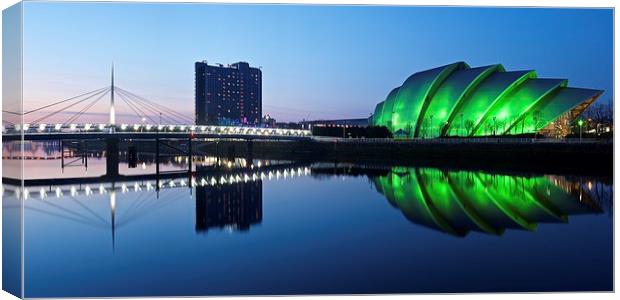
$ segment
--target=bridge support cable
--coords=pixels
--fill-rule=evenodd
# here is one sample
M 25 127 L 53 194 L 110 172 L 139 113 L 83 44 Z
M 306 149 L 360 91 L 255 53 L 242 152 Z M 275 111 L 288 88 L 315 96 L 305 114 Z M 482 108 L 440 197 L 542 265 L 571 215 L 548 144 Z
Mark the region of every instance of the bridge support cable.
M 144 111 L 148 111 L 153 115 L 159 116 L 165 123 L 176 124 L 180 123 L 179 122 L 179 121 L 175 119 L 163 114 L 163 112 L 157 110 L 150 105 L 145 105 L 141 102 L 137 101 L 136 102 L 134 97 L 130 95 L 123 91 L 118 91 L 122 94 L 126 96 L 129 101 L 132 101 L 135 106 L 136 104 L 136 107 L 141 107 Z M 161 122 L 154 122 L 155 124 L 159 124 Z
M 131 102 L 124 94 L 117 90 L 115 93 L 126 103 L 128 107 L 142 119 L 150 119 L 148 120 L 155 124 L 157 123 L 150 115 L 146 114 L 143 110 L 136 106 L 136 104 L 132 103 Z
M 127 91 L 124 92 L 127 92 L 135 97 L 137 101 L 144 103 L 146 105 L 150 105 L 154 106 L 159 109 L 176 117 L 187 123 L 192 123 L 193 121 L 192 119 L 180 113 L 175 111 L 172 109 L 153 101 L 152 101 L 140 96 Z
M 72 97 L 49 104 L 23 113 L 23 115 L 24 115 L 39 111 L 53 106 L 71 101 L 72 100 L 78 99 L 84 96 L 95 94 L 104 90 L 108 89 L 108 87 L 105 87 L 85 93 Z
M 156 115 L 160 116 L 165 122 L 172 124 L 178 124 L 183 123 L 176 119 L 163 114 L 163 112 L 143 103 L 127 92 L 117 87 L 117 91 L 119 92 L 119 95 L 124 95 L 130 101 L 135 105 L 141 107 L 143 110 L 148 111 L 153 114 Z M 153 122 L 157 124 L 159 122 Z
M 73 100 L 77 99 L 83 96 L 84 96 L 101 91 L 107 88 L 108 87 L 106 87 L 95 90 L 75 96 L 46 105 L 43 106 L 29 111 L 21 113 L 12 111 L 4 110 L 1 112 L 16 115 L 24 115 L 39 111 L 43 109 Z
M 163 119 L 169 120 L 168 123 L 175 124 L 182 124 L 186 122 L 181 119 L 181 122 L 177 116 L 173 113 L 168 112 L 161 109 L 154 105 L 150 105 L 141 100 L 131 93 L 126 91 L 122 91 L 125 95 L 129 97 L 132 102 L 146 110 L 148 110 L 155 114 L 160 116 Z
M 149 105 L 154 107 L 161 111 L 161 112 L 165 112 L 189 124 L 190 124 L 194 121 L 192 119 L 163 105 L 157 103 L 135 94 L 126 90 L 116 87 L 120 90 L 121 90 L 130 95 L 133 96 L 135 101 L 141 102 L 145 105 Z
M 92 94 L 85 98 L 74 103 L 72 103 L 66 106 L 61 109 L 50 113 L 31 122 L 29 123 L 36 124 L 46 119 L 66 110 L 78 104 L 86 101 L 98 95 L 99 95 L 107 90 L 109 90 L 109 87 L 98 91 L 97 93 Z
M 109 90 L 103 93 L 98 97 L 85 106 L 84 108 L 74 115 L 67 120 L 63 125 L 67 125 L 70 124 L 80 118 L 87 110 L 91 108 L 101 99 L 107 94 L 108 94 Z

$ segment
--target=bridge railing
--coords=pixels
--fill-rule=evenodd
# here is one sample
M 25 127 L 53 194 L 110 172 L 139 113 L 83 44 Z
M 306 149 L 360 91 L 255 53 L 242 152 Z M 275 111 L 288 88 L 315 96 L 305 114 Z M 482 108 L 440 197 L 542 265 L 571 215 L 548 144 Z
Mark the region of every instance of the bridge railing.
M 114 132 L 123 133 L 141 132 L 146 133 L 188 133 L 223 135 L 252 135 L 275 136 L 295 136 L 300 137 L 312 135 L 311 131 L 307 130 L 255 127 L 229 126 L 194 125 L 156 124 L 122 124 L 114 126 L 102 123 L 96 124 L 87 124 L 20 124 L 5 126 L 2 127 L 3 134 L 21 134 L 22 130 L 25 134 L 65 133 L 111 133 L 114 127 Z

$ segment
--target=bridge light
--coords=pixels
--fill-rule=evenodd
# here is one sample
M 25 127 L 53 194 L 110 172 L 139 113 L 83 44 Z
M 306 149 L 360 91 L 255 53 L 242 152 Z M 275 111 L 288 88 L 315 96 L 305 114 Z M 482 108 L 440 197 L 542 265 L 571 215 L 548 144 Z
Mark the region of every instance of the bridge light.
M 70 130 L 73 131 L 75 131 L 77 127 L 77 124 L 71 124 L 70 126 Z
M 134 131 L 135 131 L 139 130 L 140 126 L 139 124 L 134 124 L 133 127 Z
M 29 128 L 29 124 L 28 123 L 24 123 L 23 126 L 24 131 L 27 131 Z
M 206 126 L 202 126 L 201 125 L 200 130 L 204 132 L 204 130 L 205 132 L 207 127 Z
M 39 131 L 44 131 L 46 128 L 46 124 L 40 124 L 39 127 Z
M 90 130 L 92 125 L 88 123 L 84 125 L 84 129 L 87 131 Z
M 171 131 L 175 129 L 175 125 L 169 125 L 169 128 Z
M 186 127 L 185 125 L 182 125 L 179 127 L 181 131 L 184 131 Z
M 162 129 L 163 131 L 164 126 L 163 125 L 159 125 L 158 124 L 157 129 L 161 131 Z
M 126 130 L 128 126 L 127 124 L 121 124 L 121 130 Z
M 103 131 L 104 129 L 106 124 L 99 124 L 98 127 L 99 130 Z
M 56 124 L 54 128 L 54 129 L 58 131 L 59 130 L 62 128 L 62 124 Z
M 196 130 L 196 126 L 193 126 L 193 125 L 189 127 L 190 131 L 195 131 Z
M 153 125 L 149 124 L 145 126 L 145 128 L 147 131 L 151 130 L 152 126 Z

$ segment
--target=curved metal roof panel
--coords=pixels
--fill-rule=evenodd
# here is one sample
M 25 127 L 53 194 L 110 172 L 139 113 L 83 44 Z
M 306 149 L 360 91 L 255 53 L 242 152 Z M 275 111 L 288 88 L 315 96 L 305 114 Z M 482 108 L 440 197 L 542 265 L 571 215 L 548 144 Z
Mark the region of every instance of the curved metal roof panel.
M 457 105 L 468 91 L 473 88 L 482 80 L 499 69 L 497 64 L 492 66 L 488 66 L 454 71 L 440 86 L 431 99 L 423 117 L 421 118 L 427 118 L 437 125 L 445 124 L 449 119 Z M 425 124 L 422 122 L 421 135 L 426 137 L 429 136 L 431 137 L 440 135 L 440 130 L 429 131 L 424 128 Z M 431 123 L 430 129 L 434 128 Z M 438 129 L 440 126 L 434 127 Z
M 515 122 L 527 109 L 553 90 L 566 85 L 566 79 L 543 79 L 538 78 L 527 80 L 515 88 L 496 102 L 490 108 L 477 126 L 477 130 L 474 131 L 474 135 L 479 136 L 483 135 L 498 134 L 503 132 Z
M 399 90 L 392 109 L 391 126 L 392 131 L 404 130 L 407 131 L 415 130 L 417 126 L 418 118 L 423 109 L 429 95 L 436 89 L 438 84 L 442 81 L 453 71 L 457 69 L 468 68 L 463 62 L 456 63 L 416 73 L 409 77 L 403 84 Z
M 470 135 L 473 129 L 483 117 L 485 113 L 502 94 L 511 87 L 527 79 L 536 77 L 535 71 L 521 71 L 499 72 L 494 73 L 478 85 L 478 87 L 462 100 L 463 104 L 458 110 L 454 112 L 455 117 L 455 121 L 449 124 L 450 131 L 459 135 Z
M 544 99 L 539 105 L 535 107 L 525 116 L 526 132 L 535 132 L 545 127 L 559 116 L 567 112 L 581 104 L 587 101 L 590 103 L 596 100 L 601 95 L 603 91 L 599 90 L 579 88 L 564 87 L 557 92 Z
M 375 118 L 373 115 L 373 121 L 375 124 L 384 125 L 390 128 L 389 123 L 391 123 L 392 111 L 395 99 L 400 87 L 396 87 L 391 91 L 383 102 L 381 109 L 378 113 L 378 116 L 375 122 Z M 377 111 L 375 111 L 375 116 L 377 113 Z

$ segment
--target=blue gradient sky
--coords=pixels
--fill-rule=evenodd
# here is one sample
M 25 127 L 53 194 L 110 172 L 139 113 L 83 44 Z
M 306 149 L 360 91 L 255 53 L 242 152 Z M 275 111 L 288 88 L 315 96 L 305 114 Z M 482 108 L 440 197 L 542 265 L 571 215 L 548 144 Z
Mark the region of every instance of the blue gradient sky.
M 602 101 L 611 101 L 613 92 L 613 12 L 609 9 L 542 9 L 422 7 L 238 5 L 26 2 L 24 9 L 24 96 L 26 109 L 108 85 L 111 62 L 115 64 L 117 85 L 193 116 L 194 62 L 200 60 L 227 64 L 242 60 L 263 68 L 263 113 L 269 113 L 279 120 L 294 121 L 301 119 L 367 117 L 391 89 L 399 85 L 414 72 L 461 60 L 473 66 L 501 63 L 509 70 L 536 69 L 540 77 L 568 78 L 570 86 L 603 89 Z M 105 106 L 96 106 L 103 113 Z

